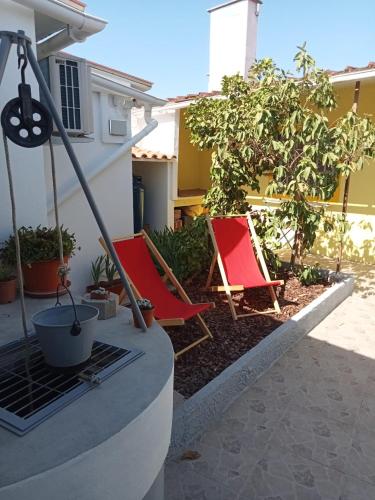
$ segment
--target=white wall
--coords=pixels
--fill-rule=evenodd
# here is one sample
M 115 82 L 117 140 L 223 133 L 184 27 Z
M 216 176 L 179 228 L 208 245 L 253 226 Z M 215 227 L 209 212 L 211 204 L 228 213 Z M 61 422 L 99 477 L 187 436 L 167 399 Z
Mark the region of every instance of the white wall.
M 175 111 L 162 108 L 153 108 L 152 113 L 152 117 L 156 119 L 159 123 L 158 127 L 138 143 L 137 146 L 144 149 L 171 155 L 176 154 L 176 134 Z M 145 125 L 143 117 L 143 112 L 139 110 L 135 110 L 132 114 L 132 127 L 133 135 L 140 131 Z
M 8 141 L 10 148 L 10 154 L 17 201 L 17 216 L 19 225 L 30 225 L 35 226 L 39 224 L 45 225 L 47 221 L 46 199 L 43 157 L 43 151 L 41 147 L 31 149 L 21 148 Z M 34 12 L 10 0 L 1 0 L 0 11 L 0 30 L 16 31 L 22 29 L 35 42 Z M 5 162 L 2 138 L 0 140 L 0 240 L 6 239 L 12 231 L 8 184 L 5 167 Z M 18 96 L 17 86 L 20 81 L 20 74 L 17 67 L 16 47 L 13 45 L 3 81 L 0 87 L 0 112 L 8 100 Z M 39 100 L 39 92 L 38 87 L 29 66 L 26 73 L 28 83 L 32 83 L 32 96 Z
M 174 206 L 172 196 L 173 170 L 177 168 L 176 162 L 155 162 L 147 161 L 143 162 L 137 161 L 133 161 L 133 174 L 142 176 L 142 182 L 145 188 L 145 214 L 144 223 L 150 225 L 151 229 L 161 230 L 166 226 L 173 227 L 173 210 Z
M 110 234 L 116 236 L 133 233 L 132 180 L 132 166 L 131 153 L 128 152 L 101 173 L 91 180 L 89 184 L 104 221 Z M 90 263 L 103 251 L 98 242 L 100 233 L 82 190 L 79 190 L 63 202 L 59 207 L 60 223 L 76 234 L 78 244 L 81 248 L 71 260 L 70 267 L 73 292 L 82 293 L 85 285 L 90 284 Z M 74 148 L 83 169 L 86 175 L 116 149 L 122 145 L 102 142 L 103 129 L 108 123 L 107 119 L 124 118 L 120 108 L 114 105 L 111 96 L 94 92 L 93 98 L 94 131 L 95 141 L 91 143 L 73 144 Z M 66 154 L 65 149 L 62 145 L 54 146 L 55 151 L 58 182 L 59 187 L 69 186 L 76 181 L 75 173 Z M 45 147 L 46 169 L 48 192 L 51 193 L 51 186 L 49 152 Z M 54 225 L 54 213 L 49 211 L 49 224 Z M 103 117 L 104 112 L 108 118 Z M 128 128 L 130 131 L 130 120 Z
M 209 91 L 217 90 L 221 90 L 221 80 L 224 75 L 233 75 L 239 73 L 246 78 L 249 68 L 254 61 L 256 56 L 257 18 L 257 5 L 255 1 L 251 0 L 241 0 L 210 11 L 210 38 L 209 61 Z

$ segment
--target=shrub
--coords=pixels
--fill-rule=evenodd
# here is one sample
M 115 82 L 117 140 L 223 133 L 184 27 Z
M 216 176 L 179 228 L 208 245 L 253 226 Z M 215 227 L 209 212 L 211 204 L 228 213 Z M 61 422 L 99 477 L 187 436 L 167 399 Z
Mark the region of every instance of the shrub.
M 58 235 L 56 229 L 39 226 L 35 228 L 29 227 L 21 227 L 18 232 L 20 242 L 21 258 L 22 264 L 29 265 L 35 262 L 54 260 L 59 259 L 59 250 Z M 15 240 L 14 236 L 10 236 L 4 243 L 1 253 L 3 261 L 12 266 L 16 265 L 16 259 Z M 62 227 L 61 229 L 63 244 L 64 256 L 69 256 L 73 255 L 76 248 L 76 240 L 75 235 Z
M 318 284 L 322 282 L 323 278 L 317 264 L 313 266 L 307 266 L 309 265 L 302 266 L 300 271 L 298 273 L 298 278 L 301 283 L 306 286 L 309 286 L 314 284 Z
M 0 261 L 0 282 L 3 281 L 7 281 L 14 277 L 15 275 L 12 268 L 8 265 L 5 263 Z
M 179 281 L 183 281 L 204 270 L 206 270 L 212 258 L 213 251 L 204 216 L 195 217 L 192 222 L 175 231 L 167 227 L 160 231 L 152 231 L 149 235 L 152 240 L 165 260 L 172 269 L 175 275 Z

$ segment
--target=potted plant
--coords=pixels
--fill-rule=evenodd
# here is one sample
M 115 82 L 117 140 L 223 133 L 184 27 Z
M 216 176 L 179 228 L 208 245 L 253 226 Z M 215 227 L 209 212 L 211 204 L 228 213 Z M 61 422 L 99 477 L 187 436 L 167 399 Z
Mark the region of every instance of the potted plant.
M 145 322 L 147 327 L 151 327 L 154 317 L 154 307 L 150 301 L 150 300 L 142 298 L 143 299 L 137 299 L 137 303 Z M 136 328 L 140 328 L 140 326 L 133 310 L 133 315 L 134 325 Z
M 37 297 L 45 297 L 55 294 L 60 279 L 58 275 L 58 271 L 60 266 L 58 235 L 56 228 L 51 228 L 39 226 L 35 228 L 29 227 L 21 227 L 18 231 L 21 253 L 21 258 L 24 280 L 24 288 L 26 294 Z M 69 258 L 73 255 L 76 248 L 76 242 L 75 235 L 62 227 L 61 229 L 63 245 L 64 259 L 66 264 Z M 15 266 L 16 262 L 15 239 L 12 235 L 4 244 L 2 252 L 2 258 L 5 263 L 11 266 Z
M 86 292 L 90 293 L 100 288 L 105 288 L 108 292 L 113 293 L 120 295 L 122 291 L 123 287 L 121 279 L 115 279 L 117 272 L 115 265 L 112 262 L 109 256 L 105 256 L 101 255 L 96 258 L 96 260 L 91 263 L 91 274 L 92 284 L 86 287 Z M 101 277 L 105 274 L 106 280 L 101 280 Z
M 86 292 L 89 293 L 98 289 L 101 287 L 101 282 L 100 280 L 102 275 L 104 271 L 104 259 L 105 259 L 103 255 L 96 257 L 96 260 L 91 262 L 91 277 L 93 284 L 86 287 Z
M 16 298 L 17 292 L 17 281 L 15 276 L 10 267 L 0 261 L 0 304 L 5 304 L 13 302 Z
M 121 279 L 114 279 L 117 274 L 117 270 L 110 257 L 107 254 L 104 261 L 104 272 L 106 277 L 106 281 L 101 281 L 101 286 L 110 292 L 120 295 L 123 288 L 122 284 Z

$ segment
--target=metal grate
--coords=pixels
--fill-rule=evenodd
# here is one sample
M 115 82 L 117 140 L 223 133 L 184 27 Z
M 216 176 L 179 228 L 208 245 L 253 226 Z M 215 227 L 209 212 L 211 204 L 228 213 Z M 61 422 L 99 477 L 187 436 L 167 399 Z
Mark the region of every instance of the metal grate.
M 61 100 L 62 119 L 65 128 L 73 130 L 77 130 L 81 129 L 81 112 L 80 95 L 79 78 L 78 63 L 72 60 L 56 59 L 56 62 L 59 66 L 60 90 Z
M 45 364 L 37 336 L 32 335 L 29 340 L 29 349 L 26 349 L 25 339 L 18 340 L 0 347 L 0 425 L 19 435 L 23 435 L 88 391 L 94 388 L 104 380 L 145 353 L 138 350 L 129 350 L 117 347 L 97 341 L 94 342 L 91 359 L 80 370 L 65 372 L 58 371 Z

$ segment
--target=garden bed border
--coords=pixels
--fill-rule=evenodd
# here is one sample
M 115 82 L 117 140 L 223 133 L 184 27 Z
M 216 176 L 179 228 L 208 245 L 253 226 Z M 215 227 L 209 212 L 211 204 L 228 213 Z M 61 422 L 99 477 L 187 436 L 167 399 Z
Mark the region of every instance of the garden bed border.
M 344 274 L 340 274 L 338 282 L 336 273 L 324 271 L 329 279 L 336 282 L 322 294 L 263 339 L 257 345 L 242 356 L 196 393 L 175 408 L 173 422 L 170 451 L 170 457 L 175 455 L 186 449 L 192 441 L 198 437 L 210 427 L 214 421 L 219 419 L 228 408 L 244 391 L 258 380 L 287 351 L 315 327 L 331 312 L 352 293 L 354 286 L 354 277 Z

